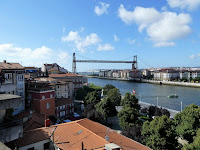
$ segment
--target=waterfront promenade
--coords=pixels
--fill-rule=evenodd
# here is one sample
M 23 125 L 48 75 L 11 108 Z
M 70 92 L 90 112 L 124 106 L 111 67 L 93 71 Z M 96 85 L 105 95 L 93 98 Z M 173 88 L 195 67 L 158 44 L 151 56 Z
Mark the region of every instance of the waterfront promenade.
M 139 79 L 134 79 L 118 78 L 107 77 L 91 76 L 87 76 L 85 77 L 92 78 L 97 78 L 101 79 L 114 80 L 126 81 L 137 82 L 147 83 L 156 84 L 172 85 L 179 86 L 194 87 L 198 88 L 200 87 L 200 83 L 196 83 L 182 82 L 165 81 L 157 81 L 153 80 Z

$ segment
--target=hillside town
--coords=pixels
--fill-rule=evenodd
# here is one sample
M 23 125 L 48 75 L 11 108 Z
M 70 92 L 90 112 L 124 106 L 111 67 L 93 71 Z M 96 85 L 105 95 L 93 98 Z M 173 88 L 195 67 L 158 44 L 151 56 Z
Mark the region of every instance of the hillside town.
M 18 149 L 20 150 L 51 149 L 107 149 L 111 150 L 130 149 L 150 149 L 142 144 L 130 139 L 103 125 L 85 118 L 75 111 L 82 111 L 75 108 L 75 101 L 76 91 L 83 88 L 83 84 L 87 84 L 87 78 L 81 75 L 71 73 L 67 70 L 55 63 L 51 64 L 43 64 L 41 68 L 21 66 L 21 64 L 8 62 L 5 60 L 0 63 L 0 142 L 1 140 L 0 149 Z

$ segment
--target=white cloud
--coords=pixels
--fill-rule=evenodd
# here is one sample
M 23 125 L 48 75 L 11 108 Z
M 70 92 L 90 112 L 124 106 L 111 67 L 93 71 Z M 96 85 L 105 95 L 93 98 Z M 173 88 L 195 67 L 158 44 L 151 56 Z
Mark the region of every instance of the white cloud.
M 96 50 L 101 51 L 108 51 L 116 49 L 112 46 L 113 45 L 108 44 L 99 44 L 98 49 Z
M 171 8 L 175 8 L 186 9 L 190 11 L 197 9 L 200 5 L 200 0 L 167 0 L 168 3 Z
M 48 63 L 59 62 L 63 64 L 69 63 L 65 61 L 68 60 L 69 56 L 67 52 L 61 50 L 56 52 L 50 48 L 43 46 L 39 48 L 34 49 L 28 48 L 17 47 L 11 44 L 1 44 L 0 47 L 0 59 L 4 60 L 5 59 L 8 61 L 13 62 L 17 62 L 21 63 L 22 62 L 24 66 L 28 66 L 28 65 L 40 67 L 43 63 Z M 64 62 L 63 61 L 61 62 L 64 58 L 66 58 Z
M 159 43 L 155 43 L 154 46 L 155 47 L 162 47 L 171 46 L 175 46 L 175 43 L 173 42 L 157 42 Z
M 77 49 L 82 52 L 85 52 L 88 47 L 91 46 L 98 44 L 101 40 L 98 36 L 97 34 L 93 33 L 90 34 L 85 37 L 82 37 L 80 36 L 78 31 L 70 31 L 67 36 L 62 37 L 61 41 L 62 40 L 64 42 L 71 42 L 75 45 L 76 49 Z
M 177 14 L 173 12 L 166 11 L 160 12 L 153 8 L 149 8 L 137 7 L 132 11 L 129 11 L 125 9 L 123 5 L 120 5 L 120 6 L 118 10 L 118 15 L 121 19 L 121 20 L 127 24 L 130 24 L 135 23 L 139 26 L 138 28 L 139 32 L 142 32 L 146 28 L 146 32 L 150 39 L 154 42 L 154 46 L 160 47 L 163 46 L 172 46 L 176 44 L 172 41 L 174 40 L 182 38 L 190 34 L 191 33 L 191 29 L 188 24 L 191 22 L 191 18 L 189 14 L 185 14 L 183 13 Z
M 136 41 L 136 39 L 132 39 L 128 38 L 129 45 L 130 44 L 134 44 Z
M 114 41 L 119 41 L 119 39 L 114 33 L 113 38 L 114 36 Z
M 191 59 L 195 59 L 197 57 L 193 54 L 188 57 Z
M 107 14 L 107 9 L 109 8 L 110 4 L 105 3 L 101 2 L 99 3 L 100 5 L 99 6 L 95 6 L 94 12 L 99 16 L 103 14 Z

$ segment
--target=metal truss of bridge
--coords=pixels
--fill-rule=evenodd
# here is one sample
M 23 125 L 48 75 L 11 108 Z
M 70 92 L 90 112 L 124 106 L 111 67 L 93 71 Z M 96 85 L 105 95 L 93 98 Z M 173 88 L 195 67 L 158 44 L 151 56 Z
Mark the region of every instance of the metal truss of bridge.
M 104 60 L 76 60 L 75 53 L 73 53 L 73 58 L 72 67 L 72 71 L 75 75 L 76 71 L 76 62 L 85 63 L 131 63 L 132 65 L 132 70 L 137 70 L 138 68 L 137 59 L 137 55 L 133 56 L 133 61 L 118 61 Z

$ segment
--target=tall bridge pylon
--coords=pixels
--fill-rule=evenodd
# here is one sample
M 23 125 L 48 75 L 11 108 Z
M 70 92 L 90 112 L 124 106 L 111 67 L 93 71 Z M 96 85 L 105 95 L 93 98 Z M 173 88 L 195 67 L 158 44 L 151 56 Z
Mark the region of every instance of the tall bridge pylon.
M 133 61 L 118 61 L 104 60 L 76 60 L 75 53 L 73 53 L 73 57 L 72 68 L 72 73 L 73 73 L 75 74 L 77 70 L 76 69 L 76 62 L 89 63 L 132 63 L 132 70 L 134 70 L 134 71 L 138 69 L 137 59 L 137 55 L 136 54 L 133 58 Z

